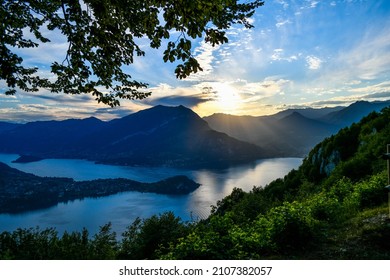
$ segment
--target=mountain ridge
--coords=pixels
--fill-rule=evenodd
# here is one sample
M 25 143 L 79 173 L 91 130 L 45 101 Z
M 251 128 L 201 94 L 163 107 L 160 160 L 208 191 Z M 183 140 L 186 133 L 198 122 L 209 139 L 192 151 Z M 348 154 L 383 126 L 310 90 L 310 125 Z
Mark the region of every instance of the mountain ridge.
M 220 167 L 225 167 L 232 164 L 243 163 L 266 157 L 268 152 L 255 145 L 232 138 L 225 133 L 212 130 L 207 123 L 194 112 L 184 106 L 170 107 L 160 105 L 121 118 L 106 122 L 93 118 L 78 120 L 50 121 L 28 123 L 0 133 L 0 151 L 7 153 L 16 153 L 46 158 L 76 158 L 92 160 L 97 162 L 120 165 L 169 166 L 189 168 Z
M 237 116 L 218 113 L 202 118 L 190 109 L 183 106 L 172 107 L 160 105 L 109 121 L 102 121 L 93 117 L 82 119 L 71 119 L 59 121 L 38 121 L 21 124 L 0 122 L 0 152 L 47 158 L 74 158 L 87 159 L 103 163 L 122 165 L 141 165 L 150 166 L 163 165 L 188 168 L 219 167 L 246 162 L 262 158 L 279 157 L 304 157 L 317 143 L 372 111 L 377 111 L 386 105 L 390 105 L 390 101 L 374 102 L 359 101 L 345 107 L 315 109 L 311 108 L 301 109 L 289 109 L 270 116 Z
M 315 109 L 311 108 L 301 109 L 291 109 L 267 116 L 239 116 L 217 113 L 203 118 L 209 123 L 210 127 L 218 131 L 224 132 L 238 139 L 255 144 L 269 150 L 276 156 L 293 156 L 304 157 L 320 141 L 332 135 L 342 128 L 347 126 L 359 120 L 372 111 L 379 111 L 385 107 L 390 106 L 390 101 L 372 102 L 360 101 L 352 104 L 347 107 L 342 107 Z

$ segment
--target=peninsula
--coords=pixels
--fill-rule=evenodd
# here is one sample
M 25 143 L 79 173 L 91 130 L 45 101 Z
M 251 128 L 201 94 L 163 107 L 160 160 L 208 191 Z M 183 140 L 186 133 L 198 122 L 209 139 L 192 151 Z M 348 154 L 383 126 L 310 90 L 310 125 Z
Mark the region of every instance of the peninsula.
M 148 192 L 173 195 L 186 195 L 197 189 L 201 185 L 185 176 L 176 176 L 152 183 L 144 183 L 127 179 L 120 178 L 116 179 L 102 179 L 87 181 L 75 181 L 70 178 L 46 177 L 41 177 L 20 171 L 0 162 L 0 213 L 18 213 L 38 209 L 48 208 L 61 202 L 65 202 L 90 197 L 101 197 L 129 191 Z

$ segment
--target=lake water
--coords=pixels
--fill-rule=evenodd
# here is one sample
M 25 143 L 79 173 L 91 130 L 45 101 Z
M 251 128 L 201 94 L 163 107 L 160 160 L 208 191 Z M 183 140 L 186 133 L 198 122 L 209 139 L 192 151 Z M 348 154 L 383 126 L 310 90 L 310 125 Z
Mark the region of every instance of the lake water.
M 222 170 L 185 170 L 170 168 L 155 168 L 115 166 L 96 164 L 87 160 L 50 159 L 29 163 L 12 163 L 19 155 L 0 154 L 0 161 L 20 170 L 41 176 L 69 177 L 77 180 L 89 180 L 103 178 L 126 178 L 143 182 L 152 182 L 176 175 L 185 175 L 202 185 L 197 190 L 190 194 L 181 196 L 163 195 L 149 193 L 127 192 L 100 198 L 88 198 L 65 203 L 60 203 L 51 208 L 27 212 L 19 214 L 0 214 L 0 231 L 12 231 L 20 227 L 26 228 L 39 226 L 41 228 L 54 227 L 61 233 L 65 231 L 80 231 L 85 226 L 93 235 L 103 225 L 111 221 L 113 230 L 120 234 L 138 217 L 145 218 L 167 211 L 172 211 L 184 220 L 195 220 L 207 217 L 210 213 L 211 205 L 216 205 L 217 201 L 230 194 L 235 186 L 247 191 L 251 190 L 255 186 L 264 186 L 273 180 L 284 176 L 292 169 L 297 167 L 302 163 L 302 158 L 281 158 L 260 160 L 251 164 L 237 166 Z

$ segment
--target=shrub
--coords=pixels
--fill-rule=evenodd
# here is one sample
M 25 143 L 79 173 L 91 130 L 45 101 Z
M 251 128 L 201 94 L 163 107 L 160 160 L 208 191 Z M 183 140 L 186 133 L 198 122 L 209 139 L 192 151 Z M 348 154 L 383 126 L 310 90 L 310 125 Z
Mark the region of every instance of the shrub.
M 312 216 L 311 209 L 302 203 L 294 202 L 290 203 L 286 202 L 283 205 L 273 208 L 265 215 L 260 216 L 257 222 L 261 229 L 269 232 L 261 236 L 270 236 L 269 249 L 275 249 L 281 252 L 289 252 L 293 250 L 299 250 L 303 249 L 310 244 L 310 241 L 316 236 L 318 221 Z M 263 225 L 267 225 L 265 229 Z
M 159 254 L 165 253 L 170 243 L 177 242 L 178 239 L 188 234 L 189 230 L 188 226 L 182 222 L 181 218 L 177 217 L 171 212 L 167 212 L 158 216 L 154 215 L 147 219 L 142 220 L 138 218 L 128 227 L 126 232 L 123 233 L 123 237 L 121 249 L 119 254 L 119 258 L 132 259 L 144 259 L 157 258 Z

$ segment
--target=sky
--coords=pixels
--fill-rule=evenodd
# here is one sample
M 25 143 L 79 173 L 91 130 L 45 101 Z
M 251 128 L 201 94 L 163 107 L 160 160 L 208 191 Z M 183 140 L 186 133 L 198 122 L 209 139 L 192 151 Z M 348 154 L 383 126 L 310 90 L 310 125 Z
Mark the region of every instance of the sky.
M 132 101 L 121 101 L 121 107 L 112 108 L 96 102 L 92 96 L 84 94 L 74 96 L 52 93 L 42 90 L 36 93 L 19 92 L 13 96 L 7 96 L 3 94 L 5 83 L 0 80 L 0 121 L 26 122 L 40 120 L 96 117 L 105 120 L 121 117 L 157 105 L 177 106 L 183 105 L 192 109 L 202 117 L 217 113 L 260 116 L 273 114 L 279 111 L 291 108 L 346 106 L 356 101 L 362 100 L 373 101 L 390 99 L 390 1 L 360 0 L 295 0 L 265 0 L 265 5 L 257 9 L 255 14 L 250 20 L 255 27 L 249 30 L 237 25 L 227 31 L 229 43 L 214 47 L 197 39 L 193 44 L 193 53 L 200 63 L 203 70 L 183 80 L 176 79 L 174 72 L 176 63 L 163 63 L 163 48 L 156 50 L 148 48 L 147 40 L 141 39 L 138 43 L 146 52 L 145 57 L 136 57 L 134 64 L 124 68 L 136 80 L 148 83 L 152 95 L 144 100 Z M 46 34 L 51 37 L 52 42 L 34 49 L 21 50 L 26 65 L 39 66 L 41 75 L 49 75 L 49 65 L 55 60 L 62 61 L 67 48 L 67 42 L 57 34 Z M 175 39 L 174 32 L 171 39 Z

